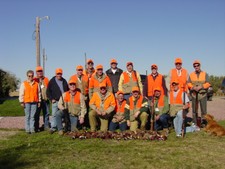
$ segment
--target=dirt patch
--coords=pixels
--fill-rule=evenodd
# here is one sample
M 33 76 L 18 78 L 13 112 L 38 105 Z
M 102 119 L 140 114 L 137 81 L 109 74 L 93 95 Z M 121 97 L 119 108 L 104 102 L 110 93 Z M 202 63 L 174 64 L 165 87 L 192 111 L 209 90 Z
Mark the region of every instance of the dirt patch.
M 15 135 L 21 131 L 6 131 L 0 130 L 0 140 L 5 140 L 10 139 L 8 138 L 12 136 Z

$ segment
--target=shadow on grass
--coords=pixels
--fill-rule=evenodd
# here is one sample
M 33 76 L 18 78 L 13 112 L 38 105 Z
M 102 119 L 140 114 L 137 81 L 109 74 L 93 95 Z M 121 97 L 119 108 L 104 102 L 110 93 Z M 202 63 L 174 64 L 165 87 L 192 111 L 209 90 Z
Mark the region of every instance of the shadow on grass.
M 35 162 L 32 162 L 32 165 L 31 162 L 27 162 L 29 161 L 29 159 L 26 161 L 19 160 L 20 156 L 20 154 L 27 150 L 27 146 L 25 145 L 21 145 L 16 147 L 5 149 L 0 151 L 0 169 L 14 169 L 25 168 L 27 166 L 33 166 L 39 161 Z

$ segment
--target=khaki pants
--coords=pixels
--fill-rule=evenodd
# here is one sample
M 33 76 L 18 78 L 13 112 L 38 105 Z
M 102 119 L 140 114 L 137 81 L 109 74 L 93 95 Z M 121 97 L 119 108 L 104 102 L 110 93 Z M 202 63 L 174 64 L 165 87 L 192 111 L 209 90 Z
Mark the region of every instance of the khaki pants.
M 96 131 L 96 128 L 98 124 L 97 119 L 98 117 L 100 120 L 100 124 L 101 122 L 100 126 L 100 130 L 103 131 L 107 131 L 108 129 L 108 120 L 106 119 L 104 119 L 98 116 L 96 111 L 92 110 L 89 112 L 89 120 L 91 131 Z
M 146 112 L 142 112 L 138 117 L 138 119 L 131 122 L 130 125 L 130 130 L 132 131 L 136 131 L 136 130 L 138 127 L 138 121 L 139 119 L 141 123 L 140 128 L 141 130 L 145 130 L 146 129 L 146 125 L 148 117 L 148 114 Z

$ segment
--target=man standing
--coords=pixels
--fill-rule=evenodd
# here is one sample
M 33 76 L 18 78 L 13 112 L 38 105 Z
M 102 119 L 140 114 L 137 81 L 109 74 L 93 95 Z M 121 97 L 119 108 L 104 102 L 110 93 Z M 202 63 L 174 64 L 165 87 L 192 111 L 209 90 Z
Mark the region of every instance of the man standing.
M 114 95 L 118 90 L 118 85 L 120 77 L 121 73 L 122 75 L 123 70 L 117 67 L 118 64 L 116 60 L 114 59 L 112 59 L 110 63 L 111 64 L 111 68 L 106 71 L 107 76 L 109 77 L 112 84 L 112 88 Z
M 96 117 L 97 118 L 99 118 L 101 123 L 100 128 L 101 131 L 107 131 L 108 127 L 108 120 L 112 112 L 114 111 L 116 104 L 114 96 L 112 92 L 107 91 L 107 88 L 105 83 L 100 83 L 99 88 L 100 86 L 100 91 L 98 91 L 94 93 L 92 98 L 91 98 L 89 106 L 90 106 L 92 110 L 89 113 L 89 121 L 91 129 L 91 131 L 96 131 L 97 121 Z
M 203 120 L 205 115 L 207 114 L 207 91 L 210 86 L 208 74 L 205 72 L 201 70 L 200 65 L 201 67 L 200 61 L 196 60 L 193 62 L 193 66 L 195 70 L 195 71 L 190 74 L 188 81 L 188 86 L 191 91 L 192 101 L 193 119 L 194 123 L 197 124 L 196 109 L 197 106 L 196 103 L 200 102 L 201 112 L 201 116 Z M 197 101 L 196 99 L 197 96 Z
M 39 129 L 39 123 L 40 115 L 41 109 L 43 114 L 44 129 L 47 130 L 49 129 L 49 101 L 46 94 L 47 86 L 48 88 L 49 79 L 43 75 L 43 68 L 41 66 L 37 66 L 36 69 L 36 75 L 37 75 L 34 79 L 39 85 L 41 93 L 41 100 L 40 107 L 38 107 L 35 116 L 35 131 L 37 132 Z
M 83 72 L 83 74 L 88 76 L 89 80 L 95 72 L 94 65 L 94 63 L 92 59 L 88 59 L 87 62 L 86 68 Z
M 180 58 L 176 58 L 175 61 L 175 68 L 171 69 L 167 78 L 168 79 L 167 82 L 167 88 L 169 91 L 172 90 L 172 82 L 175 80 L 179 82 L 180 87 L 186 87 L 184 88 L 187 93 L 189 92 L 188 89 L 187 83 L 188 77 L 189 76 L 187 70 L 182 67 L 182 59 Z
M 89 82 L 89 99 L 91 99 L 94 92 L 100 91 L 99 90 L 99 84 L 102 83 L 106 84 L 107 90 L 107 91 L 112 92 L 112 85 L 110 80 L 108 76 L 104 73 L 103 72 L 103 66 L 101 65 L 97 65 L 96 68 L 97 71 L 96 72 L 91 78 Z
M 57 124 L 56 123 L 56 115 L 57 111 L 61 111 L 58 107 L 58 102 L 60 98 L 64 92 L 68 91 L 68 85 L 66 80 L 62 77 L 63 71 L 61 68 L 57 68 L 55 72 L 56 74 L 56 76 L 52 77 L 47 88 L 47 95 L 48 99 L 52 102 L 52 115 L 51 128 L 50 132 L 51 134 L 55 131 L 56 131 Z
M 83 94 L 78 90 L 76 90 L 76 80 L 72 78 L 69 82 L 69 91 L 68 91 L 64 93 L 63 94 L 58 103 L 58 106 L 61 111 L 57 111 L 56 114 L 57 127 L 59 131 L 59 135 L 63 135 L 64 133 L 63 127 L 62 124 L 62 119 L 63 115 L 66 116 L 64 113 L 68 113 L 71 125 L 71 131 L 77 131 L 77 124 L 79 119 L 80 124 L 84 123 L 84 117 L 87 111 Z
M 119 83 L 118 85 L 118 89 L 124 93 L 124 97 L 127 101 L 130 96 L 131 96 L 133 86 L 134 87 L 138 87 L 141 94 L 142 94 L 142 92 L 143 86 L 142 86 L 140 74 L 133 69 L 133 63 L 131 62 L 127 62 L 126 67 L 127 65 L 127 71 L 122 73 L 120 77 Z
M 152 64 L 151 67 L 151 69 L 152 73 L 148 75 L 145 81 L 143 92 L 143 95 L 149 99 L 150 100 L 152 99 L 154 92 L 153 93 L 154 88 L 158 87 L 161 88 L 162 93 L 165 95 L 167 95 L 167 90 L 164 77 L 162 76 L 164 75 L 159 74 L 158 71 L 158 66 L 156 64 Z
M 155 114 L 155 129 L 156 131 L 163 130 L 168 134 L 169 132 L 169 121 L 170 117 L 168 113 L 169 113 L 169 110 L 168 97 L 162 93 L 161 92 L 161 88 L 157 87 L 154 90 L 154 100 L 153 98 L 150 104 L 151 110 L 152 111 L 153 109 L 154 113 L 152 112 L 150 113 Z
M 149 109 L 148 108 L 148 102 L 140 93 L 140 89 L 137 87 L 133 87 L 132 90 L 132 95 L 127 101 L 126 106 L 125 104 L 125 109 L 127 124 L 130 128 L 131 131 L 136 131 L 138 127 L 138 122 L 140 121 L 141 123 L 140 128 L 141 130 L 145 130 L 146 128 L 146 124 L 147 122 Z

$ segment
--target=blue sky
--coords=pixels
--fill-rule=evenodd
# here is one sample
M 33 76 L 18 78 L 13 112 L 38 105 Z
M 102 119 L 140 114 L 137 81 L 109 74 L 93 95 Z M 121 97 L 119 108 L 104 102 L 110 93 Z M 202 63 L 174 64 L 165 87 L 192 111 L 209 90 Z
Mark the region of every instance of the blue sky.
M 35 41 L 32 37 L 35 30 L 35 20 L 36 16 L 42 17 L 48 15 L 50 20 L 41 20 L 41 47 L 46 49 L 47 58 L 46 67 L 46 76 L 50 78 L 54 76 L 54 72 L 57 67 L 63 68 L 64 72 L 64 76 L 67 80 L 71 75 L 75 73 L 75 67 L 80 64 L 84 65 L 84 53 L 95 62 L 95 66 L 98 64 L 103 64 L 105 70 L 109 69 L 109 61 L 113 58 L 118 60 L 120 68 L 125 69 L 126 62 L 130 61 L 134 62 L 134 68 L 140 73 L 145 74 L 147 69 L 150 73 L 150 65 L 154 63 L 159 66 L 159 72 L 163 74 L 168 74 L 169 70 L 174 67 L 174 59 L 180 56 L 183 60 L 183 65 L 189 72 L 193 71 L 192 63 L 195 59 L 199 59 L 202 64 L 202 70 L 207 71 L 209 75 L 225 76 L 225 0 L 125 0 L 51 0 L 0 0 L 0 17 L 1 21 L 0 32 L 0 52 L 1 68 L 14 74 L 22 81 L 26 78 L 25 74 L 28 69 L 35 70 L 36 64 L 36 50 Z

